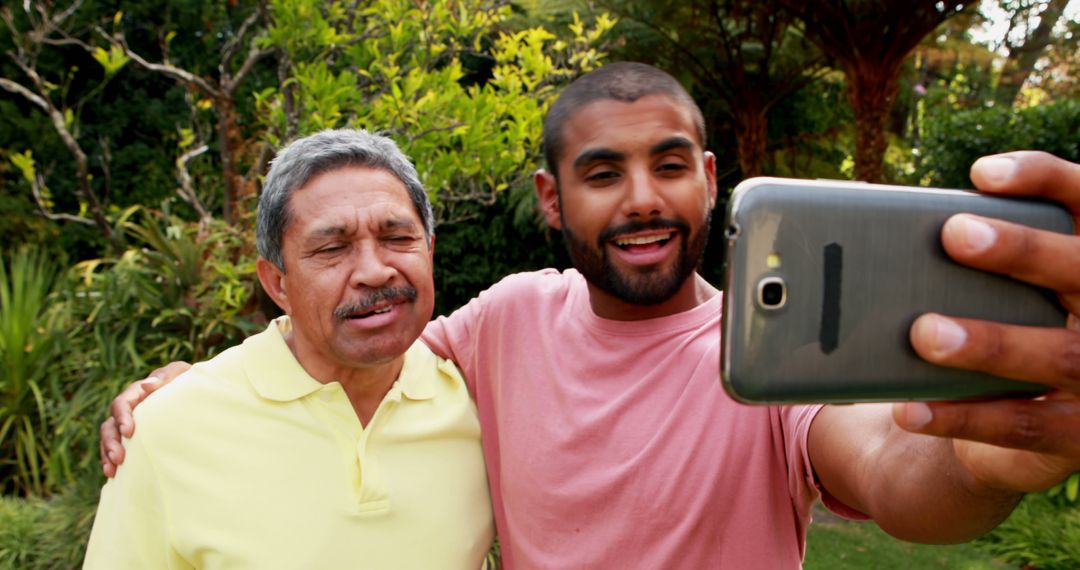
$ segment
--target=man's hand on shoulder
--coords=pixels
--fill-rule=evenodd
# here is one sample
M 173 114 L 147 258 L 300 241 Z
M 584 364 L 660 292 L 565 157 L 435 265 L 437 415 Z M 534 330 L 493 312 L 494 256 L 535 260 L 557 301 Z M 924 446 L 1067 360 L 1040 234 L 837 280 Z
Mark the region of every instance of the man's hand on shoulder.
M 979 269 L 1003 274 L 1054 290 L 1069 314 L 1067 325 L 1060 328 L 1033 328 L 931 315 L 920 316 L 911 329 L 911 340 L 916 350 L 925 360 L 942 365 L 983 371 L 1004 377 L 1044 384 L 1051 389 L 1046 396 L 1036 399 L 1018 399 L 956 403 L 906 403 L 893 406 L 893 416 L 899 426 L 913 432 L 953 438 L 956 456 L 976 480 L 991 488 L 1026 493 L 1050 487 L 1080 468 L 1080 284 L 1080 236 L 1058 234 L 969 215 L 957 215 L 947 222 L 941 235 L 945 249 L 957 261 Z M 970 175 L 978 188 L 987 193 L 1035 197 L 1056 201 L 1072 212 L 1075 230 L 1080 235 L 1080 166 L 1045 153 L 1022 151 L 982 158 L 973 165 Z
M 129 384 L 110 404 L 110 415 L 100 426 L 100 439 L 99 449 L 103 472 L 108 477 L 114 477 L 118 466 L 124 462 L 124 450 L 121 437 L 130 437 L 134 434 L 135 426 L 132 413 L 135 408 L 148 396 L 191 368 L 191 364 L 181 361 L 175 361 L 155 370 L 146 378 Z

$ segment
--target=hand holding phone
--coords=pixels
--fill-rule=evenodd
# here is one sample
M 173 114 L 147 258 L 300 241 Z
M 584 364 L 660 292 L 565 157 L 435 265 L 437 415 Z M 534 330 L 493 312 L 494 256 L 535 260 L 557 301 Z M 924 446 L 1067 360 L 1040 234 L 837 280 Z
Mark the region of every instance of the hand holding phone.
M 935 364 L 978 371 L 1044 385 L 1051 391 L 1043 398 L 958 402 L 937 402 L 893 404 L 893 416 L 899 426 L 909 431 L 952 439 L 957 458 L 971 476 L 989 486 L 1026 492 L 1049 488 L 1080 468 L 1080 332 L 1080 187 L 1080 166 L 1043 152 L 1019 151 L 981 158 L 972 166 L 971 175 L 976 187 L 985 194 L 1035 197 L 1050 200 L 1065 207 L 1074 222 L 1073 236 L 1045 231 L 988 218 L 978 220 L 990 227 L 990 235 L 974 236 L 967 216 L 950 219 L 941 238 L 950 258 L 977 269 L 1003 274 L 1052 290 L 1069 314 L 1067 327 L 1029 327 L 937 315 L 920 317 L 910 335 L 917 354 Z M 936 332 L 938 320 L 960 329 L 960 334 L 943 343 Z
M 1035 394 L 1046 390 L 1041 385 L 1012 381 L 981 372 L 952 369 L 930 364 L 916 354 L 908 338 L 910 326 L 921 313 L 932 312 L 1032 326 L 1062 326 L 1066 315 L 1053 293 L 1006 276 L 994 275 L 962 266 L 949 259 L 939 242 L 942 225 L 954 213 L 970 212 L 1061 233 L 1071 233 L 1073 222 L 1068 212 L 1053 203 L 997 198 L 964 191 L 923 189 L 844 182 L 791 180 L 759 178 L 741 183 L 729 201 L 722 358 L 724 385 L 735 398 L 749 402 L 849 402 L 921 399 L 946 400 Z

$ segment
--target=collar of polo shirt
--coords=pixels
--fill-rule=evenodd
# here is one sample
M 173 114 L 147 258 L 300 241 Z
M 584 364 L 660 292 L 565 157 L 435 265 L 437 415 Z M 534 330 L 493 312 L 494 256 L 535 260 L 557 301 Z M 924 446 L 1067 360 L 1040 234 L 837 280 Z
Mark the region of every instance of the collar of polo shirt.
M 267 400 L 282 402 L 293 401 L 307 396 L 326 386 L 308 375 L 288 347 L 284 337 L 291 329 L 291 322 L 286 315 L 273 320 L 274 327 L 270 327 L 271 334 L 253 336 L 244 341 L 245 345 L 251 342 L 254 349 L 247 354 L 260 354 L 264 357 L 245 359 L 244 364 L 248 378 L 256 392 Z M 440 379 L 428 374 L 421 374 L 414 372 L 431 366 L 429 359 L 438 358 L 427 350 L 423 357 L 406 359 L 390 397 L 396 397 L 398 393 L 411 400 L 425 400 L 433 398 L 436 390 L 434 384 Z M 439 361 L 438 368 L 446 374 L 452 374 L 453 366 L 449 361 Z M 408 352 L 417 351 L 417 343 L 413 343 Z

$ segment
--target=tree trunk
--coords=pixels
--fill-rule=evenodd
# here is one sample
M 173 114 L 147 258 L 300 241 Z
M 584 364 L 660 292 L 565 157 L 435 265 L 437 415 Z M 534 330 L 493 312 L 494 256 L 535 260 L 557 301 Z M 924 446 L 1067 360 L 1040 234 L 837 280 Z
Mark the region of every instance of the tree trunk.
M 856 123 L 855 178 L 873 183 L 881 179 L 887 142 L 885 127 L 897 94 L 899 71 L 905 59 L 924 37 L 949 18 L 973 4 L 957 0 L 781 0 L 783 4 L 805 22 L 807 37 L 843 66 Z
M 735 126 L 739 166 L 743 178 L 747 178 L 762 175 L 767 147 L 767 132 L 768 122 L 764 111 L 755 109 L 735 112 Z
M 885 127 L 898 90 L 898 71 L 869 65 L 847 72 L 849 84 L 848 96 L 853 109 L 856 129 L 855 158 L 855 179 L 872 183 L 881 181 L 884 157 L 887 146 L 886 132 Z

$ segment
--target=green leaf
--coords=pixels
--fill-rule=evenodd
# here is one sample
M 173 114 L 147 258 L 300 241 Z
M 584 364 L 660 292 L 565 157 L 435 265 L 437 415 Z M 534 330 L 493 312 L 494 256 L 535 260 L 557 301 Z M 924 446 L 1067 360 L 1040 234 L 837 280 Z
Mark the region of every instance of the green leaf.
M 24 152 L 20 153 L 12 153 L 10 160 L 13 164 L 21 173 L 24 179 L 33 184 L 36 174 L 35 163 L 30 149 Z
M 185 149 L 191 146 L 196 140 L 194 131 L 190 128 L 180 128 L 180 140 L 178 144 L 181 149 Z
M 130 59 L 119 46 L 114 45 L 107 51 L 100 47 L 96 47 L 92 53 L 93 58 L 102 66 L 107 77 L 113 76 L 128 63 Z

